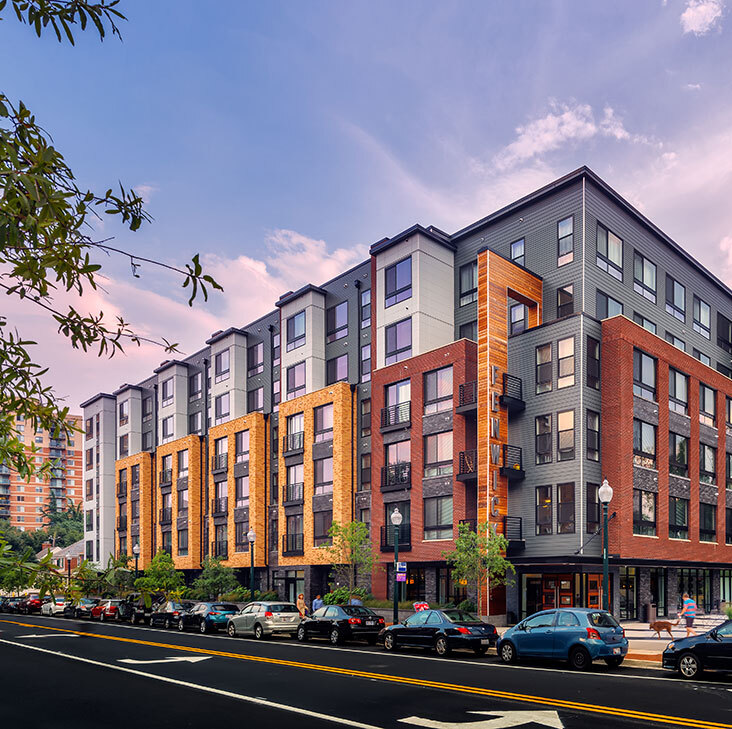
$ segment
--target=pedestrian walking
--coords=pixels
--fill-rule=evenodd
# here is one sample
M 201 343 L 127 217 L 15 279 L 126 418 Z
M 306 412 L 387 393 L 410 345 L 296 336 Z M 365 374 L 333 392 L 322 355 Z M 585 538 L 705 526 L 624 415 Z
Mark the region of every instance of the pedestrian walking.
M 683 593 L 682 600 L 683 600 L 681 613 L 680 611 L 679 618 L 684 617 L 686 625 L 686 637 L 699 635 L 697 633 L 693 628 L 694 621 L 698 607 L 695 601 L 690 597 L 688 593 Z
M 302 619 L 306 616 L 308 611 L 306 603 L 304 597 L 304 593 L 298 594 L 296 605 Z
M 320 594 L 318 594 L 315 598 L 312 603 L 312 611 L 314 612 L 323 606 L 323 601 Z

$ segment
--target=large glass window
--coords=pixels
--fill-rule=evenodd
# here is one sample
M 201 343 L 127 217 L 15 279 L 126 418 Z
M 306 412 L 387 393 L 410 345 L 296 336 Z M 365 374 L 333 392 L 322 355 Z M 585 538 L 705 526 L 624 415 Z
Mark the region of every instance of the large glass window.
M 392 364 L 410 357 L 412 353 L 412 342 L 411 317 L 385 327 L 385 365 Z
M 550 463 L 552 460 L 552 416 L 549 414 L 537 416 L 535 420 L 535 456 L 536 464 Z
M 688 528 L 689 500 L 684 498 L 671 496 L 669 498 L 669 537 L 675 539 L 688 539 Z
M 587 386 L 597 390 L 600 390 L 600 342 L 594 338 L 587 336 Z
M 162 427 L 162 441 L 165 442 L 173 438 L 174 432 L 173 416 L 168 416 L 170 417 L 163 418 L 161 423 Z
M 385 459 L 386 465 L 395 465 L 410 462 L 411 453 L 410 440 L 406 440 L 386 445 L 385 450 Z
M 600 447 L 600 414 L 591 410 L 587 410 L 587 459 L 595 461 L 599 461 Z
M 623 304 L 617 300 L 601 291 L 597 289 L 596 296 L 596 315 L 598 319 L 610 318 L 619 315 L 623 315 Z
M 685 415 L 688 413 L 688 376 L 675 369 L 669 368 L 669 408 L 674 411 Z
M 634 430 L 634 465 L 654 469 L 656 468 L 656 426 L 650 423 L 635 418 L 633 422 Z
M 303 463 L 287 466 L 287 474 L 285 500 L 287 502 L 303 500 L 304 469 Z
M 536 347 L 535 354 L 536 370 L 536 393 L 538 394 L 550 391 L 552 388 L 552 354 L 551 343 Z
M 174 398 L 173 378 L 171 377 L 162 382 L 161 387 L 161 406 L 164 407 L 172 403 Z
M 639 350 L 634 348 L 634 384 L 633 389 L 634 395 L 638 396 L 642 398 L 654 401 L 656 400 L 656 359 Z
M 681 321 L 685 321 L 686 291 L 684 286 L 667 274 L 666 275 L 666 311 Z
M 525 241 L 523 238 L 512 243 L 510 247 L 510 257 L 512 261 L 519 265 L 524 266 L 525 264 Z
M 286 399 L 290 400 L 305 394 L 306 388 L 306 363 L 302 362 L 287 368 L 287 386 Z
M 405 300 L 411 297 L 412 293 L 412 277 L 411 256 L 390 266 L 385 269 L 385 307 L 389 307 L 397 303 Z
M 706 365 L 711 367 L 711 358 L 706 354 L 694 348 L 693 351 L 693 356 L 701 362 Z
M 429 498 L 424 498 L 424 540 L 428 540 L 451 539 L 453 535 L 453 496 L 442 496 L 441 497 Z
M 279 366 L 281 362 L 281 336 L 279 331 L 272 333 L 272 366 L 275 367 Z
M 317 494 L 333 493 L 333 457 L 318 459 L 314 461 L 314 493 Z
M 368 343 L 361 346 L 360 351 L 360 372 L 361 382 L 368 382 L 371 378 L 371 344 Z
M 656 493 L 637 489 L 633 489 L 633 533 L 637 535 L 656 536 Z
M 636 251 L 634 255 L 634 290 L 655 304 L 657 295 L 657 270 L 655 264 Z
M 726 351 L 732 353 L 732 320 L 725 316 L 721 312 L 717 312 L 717 342 L 720 347 Z
M 701 483 L 716 484 L 716 463 L 717 449 L 705 443 L 700 443 L 699 452 L 699 464 L 700 472 L 699 479 Z
M 444 432 L 425 436 L 424 441 L 424 474 L 425 478 L 447 475 L 453 474 L 453 431 Z
M 635 311 L 633 317 L 634 322 L 653 334 L 657 334 L 657 325 L 643 315 Z
M 264 390 L 262 386 L 253 390 L 249 391 L 247 396 L 248 400 L 248 412 L 262 411 L 264 406 L 263 397 Z
M 453 404 L 453 369 L 451 365 L 434 371 L 424 374 L 424 414 L 432 414 L 446 410 L 452 410 Z
M 331 359 L 326 362 L 326 384 L 333 384 L 336 382 L 348 380 L 348 357 L 347 352 L 335 358 Z
M 119 403 L 118 407 L 119 411 L 119 425 L 121 426 L 126 425 L 129 421 L 129 399 Z
M 671 474 L 683 477 L 688 477 L 688 453 L 689 439 L 680 434 L 669 432 L 669 470 Z
M 699 532 L 699 541 L 713 542 L 716 541 L 716 505 L 705 503 L 700 503 L 699 508 L 699 517 L 700 521 Z
M 286 350 L 291 351 L 305 344 L 306 338 L 306 318 L 305 311 L 301 311 L 288 318 L 286 323 L 287 337 Z
M 187 449 L 185 449 L 177 452 L 177 466 L 178 472 L 177 477 L 180 478 L 187 477 L 189 468 L 189 454 Z
M 524 304 L 518 303 L 510 306 L 509 311 L 509 333 L 512 335 L 525 331 L 527 323 L 527 309 Z
M 230 352 L 228 348 L 214 356 L 214 364 L 215 382 L 217 383 L 228 379 L 230 374 Z
M 586 488 L 586 531 L 588 535 L 594 534 L 599 530 L 600 524 L 599 484 L 595 483 L 587 483 Z
M 700 422 L 711 427 L 715 427 L 716 419 L 716 391 L 700 382 L 699 415 Z
M 538 486 L 535 491 L 535 529 L 536 535 L 543 535 L 552 534 L 552 486 Z
M 197 372 L 189 377 L 189 399 L 191 400 L 200 399 L 202 392 L 202 372 Z
M 250 435 L 249 430 L 244 430 L 235 433 L 235 462 L 249 462 L 250 440 Z
M 557 289 L 557 316 L 558 318 L 570 315 L 574 313 L 574 306 L 573 285 L 570 284 Z
M 332 441 L 333 437 L 333 402 L 314 408 L 314 438 L 315 442 L 325 442 Z
M 686 350 L 686 345 L 685 341 L 681 339 L 671 332 L 666 331 L 665 337 L 666 341 L 670 343 L 678 349 L 685 352 Z
M 249 506 L 249 475 L 237 477 L 235 479 L 235 498 L 236 508 L 243 508 Z
M 558 461 L 574 460 L 575 455 L 574 409 L 557 413 L 558 435 Z
M 468 339 L 472 341 L 477 341 L 477 321 L 472 321 L 461 325 L 459 331 L 459 338 L 463 338 Z
M 228 420 L 230 413 L 230 392 L 225 392 L 215 398 L 214 402 L 215 408 L 215 426 Z
M 558 258 L 557 265 L 560 266 L 573 262 L 573 229 L 574 217 L 570 216 L 559 221 L 557 225 L 558 253 Z
M 333 342 L 348 335 L 348 302 L 344 301 L 326 310 L 326 342 Z
M 202 412 L 200 411 L 189 414 L 189 433 L 191 434 L 200 433 L 202 430 Z
M 369 437 L 371 434 L 371 402 L 370 397 L 361 401 L 361 437 Z
M 597 266 L 619 280 L 623 281 L 623 240 L 605 226 L 597 223 Z
M 725 452 L 726 470 L 726 490 L 732 490 L 732 452 Z
M 575 483 L 562 483 L 557 485 L 557 532 L 560 534 L 575 533 Z
M 247 376 L 250 377 L 260 374 L 264 368 L 264 342 L 260 342 L 248 347 L 247 353 L 248 365 Z
M 695 295 L 693 296 L 693 329 L 706 338 L 711 340 L 711 309 L 708 303 L 707 303 Z
M 460 298 L 459 302 L 460 306 L 475 302 L 478 300 L 478 265 L 476 260 L 460 267 Z
M 361 328 L 368 328 L 371 324 L 371 289 L 366 290 L 361 292 L 360 297 L 360 314 Z
M 557 389 L 573 386 L 575 383 L 575 374 L 574 337 L 569 337 L 558 341 L 558 370 Z
M 314 512 L 313 516 L 314 532 L 314 546 L 319 546 L 332 543 L 329 534 L 332 524 L 332 510 L 324 511 Z

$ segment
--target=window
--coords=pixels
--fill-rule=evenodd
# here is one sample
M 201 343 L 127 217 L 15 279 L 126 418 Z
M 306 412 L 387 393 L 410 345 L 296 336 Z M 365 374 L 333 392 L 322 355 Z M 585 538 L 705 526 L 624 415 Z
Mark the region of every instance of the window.
M 314 439 L 315 443 L 332 441 L 333 437 L 333 404 L 331 403 L 314 408 Z
M 557 289 L 557 318 L 559 318 L 570 315 L 574 313 L 574 308 L 573 285 L 570 284 Z
M 281 361 L 281 336 L 279 332 L 275 332 L 272 336 L 272 366 L 275 367 L 279 366 Z
M 612 276 L 621 281 L 623 280 L 623 241 L 614 233 L 604 226 L 598 223 L 596 236 L 597 244 L 597 265 Z
M 430 498 L 424 498 L 424 540 L 429 540 L 452 539 L 453 533 L 453 496 L 440 496 L 442 497 Z
M 558 433 L 558 461 L 562 461 L 573 460 L 575 456 L 574 435 L 574 409 L 557 413 Z
M 303 501 L 303 496 L 304 467 L 303 464 L 295 464 L 287 467 L 286 497 L 284 501 Z
M 717 312 L 717 342 L 719 347 L 732 354 L 732 321 L 720 312 Z
M 550 463 L 552 460 L 552 415 L 540 415 L 535 418 L 535 456 L 536 464 Z
M 306 320 L 305 311 L 301 311 L 288 318 L 286 323 L 287 333 L 287 351 L 293 350 L 305 344 L 306 338 Z
M 685 415 L 688 413 L 688 376 L 675 369 L 669 368 L 669 409 Z
M 215 424 L 218 425 L 228 420 L 230 413 L 230 396 L 229 391 L 216 397 L 214 401 L 215 411 Z
M 130 504 L 131 524 L 139 524 L 139 500 L 131 500 Z
M 700 422 L 711 427 L 715 427 L 716 417 L 716 391 L 704 384 L 700 383 L 700 389 L 699 408 L 700 412 L 699 417 Z
M 92 439 L 94 435 L 94 422 L 92 418 L 88 418 L 86 421 L 85 432 L 86 436 L 86 440 Z
M 688 499 L 671 496 L 669 498 L 669 537 L 673 539 L 688 539 L 688 523 L 689 503 Z
M 558 222 L 557 227 L 558 249 L 558 261 L 557 265 L 560 266 L 573 262 L 573 229 L 574 217 L 570 216 Z
M 142 418 L 143 422 L 150 420 L 152 417 L 152 413 L 153 405 L 151 397 L 147 397 L 142 399 Z
M 732 368 L 728 367 L 720 362 L 717 362 L 717 370 L 726 377 L 732 379 Z
M 634 322 L 653 334 L 657 334 L 657 328 L 656 324 L 638 312 L 634 312 L 633 318 Z
M 142 449 L 147 451 L 152 450 L 153 446 L 153 431 L 148 431 L 143 433 L 142 434 Z
M 703 353 L 695 348 L 693 350 L 693 356 L 701 362 L 707 366 L 711 366 L 711 358 L 707 354 Z
M 129 436 L 126 434 L 119 437 L 119 457 L 123 458 L 127 456 L 129 452 Z
M 693 299 L 693 329 L 706 338 L 711 340 L 711 309 L 709 305 L 694 294 Z
M 173 378 L 171 377 L 162 382 L 161 389 L 161 402 L 162 408 L 173 403 L 174 396 L 173 383 Z
M 732 452 L 725 452 L 726 468 L 726 490 L 732 490 Z
M 370 490 L 371 486 L 371 453 L 362 453 L 360 463 L 361 464 L 359 485 L 360 483 L 360 490 Z
M 229 378 L 230 370 L 230 354 L 229 349 L 225 349 L 214 356 L 214 381 L 217 383 L 227 380 Z
M 510 320 L 509 332 L 511 335 L 523 332 L 526 328 L 527 314 L 525 305 L 520 303 L 511 305 L 509 310 Z
M 732 398 L 728 397 L 726 399 L 726 414 L 727 434 L 732 436 Z
M 635 535 L 656 536 L 656 493 L 637 489 L 633 489 L 633 532 Z
M 468 339 L 472 341 L 477 341 L 477 321 L 472 321 L 461 325 L 459 331 L 459 338 L 463 338 Z
M 177 515 L 180 519 L 188 516 L 189 493 L 188 489 L 184 489 L 177 492 Z
M 254 376 L 263 372 L 264 366 L 264 342 L 260 342 L 248 347 L 247 356 L 248 365 L 247 376 L 250 377 Z
M 600 414 L 591 410 L 587 410 L 587 459 L 595 461 L 599 461 L 600 445 Z
M 452 365 L 441 369 L 426 373 L 424 377 L 424 415 L 431 414 L 447 410 L 452 410 L 453 404 L 453 370 Z
M 386 465 L 395 465 L 410 462 L 411 448 L 409 440 L 389 444 L 385 446 L 385 461 Z
M 360 370 L 361 382 L 368 382 L 371 378 L 371 347 L 370 343 L 361 346 L 360 351 Z
M 330 343 L 348 335 L 348 302 L 344 301 L 326 310 L 326 342 Z
M 586 382 L 587 386 L 597 390 L 600 390 L 600 342 L 594 338 L 587 336 L 587 373 Z
M 188 477 L 189 464 L 188 450 L 186 449 L 177 452 L 177 460 L 178 478 Z
M 634 384 L 633 389 L 634 395 L 648 400 L 655 401 L 656 397 L 656 360 L 640 350 L 634 348 Z
M 272 384 L 272 403 L 273 409 L 277 410 L 279 405 L 281 401 L 281 382 L 279 378 L 276 378 Z
M 286 399 L 290 400 L 305 394 L 306 390 L 306 378 L 305 361 L 287 368 L 287 386 Z
M 360 297 L 360 316 L 361 328 L 368 328 L 371 324 L 371 289 L 366 290 L 361 292 Z
M 126 425 L 129 421 L 129 399 L 119 403 L 119 425 L 121 426 Z
M 411 357 L 412 336 L 411 331 L 411 317 L 386 327 L 385 332 L 386 349 L 385 350 L 385 364 L 389 365 L 407 358 Z
M 162 438 L 163 442 L 172 439 L 174 434 L 173 425 L 173 415 L 162 419 Z
M 562 534 L 575 533 L 575 487 L 574 483 L 563 483 L 557 485 L 557 533 Z
M 202 432 L 202 412 L 198 411 L 189 415 L 189 433 L 193 434 Z
M 686 351 L 686 345 L 684 341 L 672 333 L 666 330 L 665 340 L 670 343 L 678 349 L 682 351 Z
M 725 541 L 727 545 L 732 544 L 732 508 L 727 507 L 726 510 L 726 524 Z
M 717 449 L 705 443 L 700 443 L 699 452 L 699 464 L 700 472 L 699 479 L 701 483 L 716 484 L 716 461 Z
M 634 465 L 652 469 L 656 469 L 656 426 L 639 419 L 634 419 L 633 423 L 634 443 Z
M 712 504 L 700 503 L 699 508 L 699 518 L 700 522 L 699 529 L 699 540 L 707 542 L 716 542 L 716 506 Z
M 425 478 L 448 475 L 453 474 L 453 431 L 444 432 L 425 436 L 424 441 L 424 474 Z
M 410 298 L 412 294 L 412 280 L 411 257 L 410 257 L 390 266 L 385 269 L 385 307 L 389 307 L 395 304 Z
M 535 495 L 536 500 L 535 507 L 535 525 L 536 535 L 546 535 L 552 533 L 552 486 L 540 486 L 536 488 Z
M 188 377 L 189 387 L 189 400 L 194 400 L 200 398 L 202 393 L 202 372 L 198 372 Z
M 329 535 L 329 531 L 332 525 L 332 510 L 313 512 L 314 524 L 314 546 L 318 546 L 331 543 L 331 538 Z
M 667 274 L 666 275 L 666 311 L 681 321 L 685 321 L 686 290 L 684 286 Z
M 317 494 L 333 493 L 333 457 L 319 459 L 314 461 L 314 493 Z
M 674 475 L 684 477 L 688 477 L 688 453 L 689 439 L 682 435 L 673 432 L 669 432 L 669 472 Z
M 326 361 L 326 381 L 328 385 L 341 381 L 348 381 L 348 357 L 347 353 Z
M 460 277 L 460 296 L 459 305 L 463 306 L 477 301 L 478 297 L 478 265 L 477 260 L 460 267 L 459 271 Z
M 551 344 L 546 344 L 537 347 L 535 352 L 536 370 L 536 393 L 538 394 L 551 391 L 552 387 L 552 357 Z
M 510 247 L 510 257 L 513 262 L 521 266 L 525 266 L 525 241 L 523 238 L 512 243 Z
M 260 411 L 264 409 L 263 394 L 263 387 L 260 387 L 248 392 L 247 398 L 248 402 L 247 408 L 248 412 Z
M 587 483 L 586 488 L 586 530 L 587 534 L 594 534 L 599 530 L 600 524 L 599 484 L 593 483 Z
M 623 314 L 623 304 L 599 290 L 596 291 L 596 317 L 601 320 Z
M 249 430 L 244 430 L 235 433 L 235 462 L 237 463 L 249 461 L 250 442 L 250 435 Z
M 359 515 L 358 520 L 368 525 L 370 525 L 371 508 L 363 508 L 359 510 Z
M 573 386 L 575 383 L 574 337 L 558 340 L 558 372 L 557 389 Z
M 245 476 L 240 476 L 235 478 L 235 504 L 236 508 L 240 508 L 249 507 L 249 475 Z
M 655 264 L 636 251 L 634 254 L 634 290 L 655 304 L 657 293 L 657 272 Z

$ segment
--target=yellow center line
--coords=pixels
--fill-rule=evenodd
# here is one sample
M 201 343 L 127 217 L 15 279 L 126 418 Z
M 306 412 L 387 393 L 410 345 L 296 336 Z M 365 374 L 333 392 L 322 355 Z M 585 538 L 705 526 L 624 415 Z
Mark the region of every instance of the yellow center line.
M 136 639 L 110 635 L 103 635 L 67 629 L 30 624 L 7 620 L 0 620 L 0 622 L 36 629 L 40 629 L 120 642 L 242 660 L 317 671 L 338 675 L 376 680 L 393 683 L 445 690 L 507 700 L 530 703 L 624 718 L 629 718 L 664 724 L 676 724 L 695 729 L 732 729 L 732 724 L 708 722 L 691 718 L 670 716 L 607 706 L 602 706 L 553 698 L 502 691 L 480 687 L 438 682 L 402 676 L 394 676 L 345 668 L 332 667 L 294 661 L 171 644 Z

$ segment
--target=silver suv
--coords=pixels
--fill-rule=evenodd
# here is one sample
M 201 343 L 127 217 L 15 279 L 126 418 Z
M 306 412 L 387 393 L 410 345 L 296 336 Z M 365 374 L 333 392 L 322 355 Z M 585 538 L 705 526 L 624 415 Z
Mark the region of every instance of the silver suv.
M 252 635 L 259 640 L 274 634 L 287 633 L 294 637 L 301 619 L 296 604 L 278 601 L 279 602 L 254 602 L 247 605 L 238 613 L 230 617 L 227 623 L 227 632 L 230 637 L 246 635 Z

